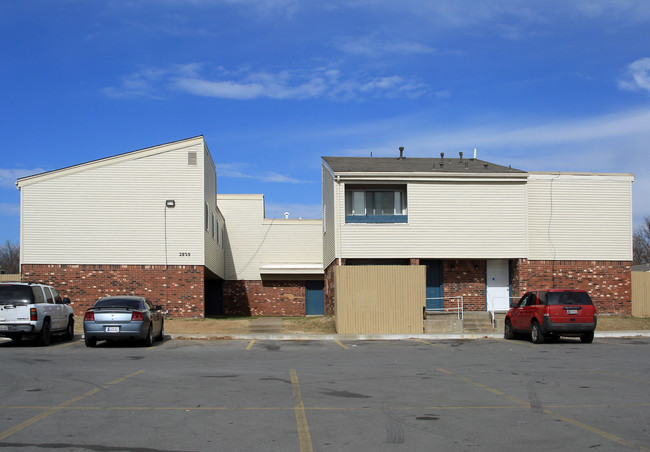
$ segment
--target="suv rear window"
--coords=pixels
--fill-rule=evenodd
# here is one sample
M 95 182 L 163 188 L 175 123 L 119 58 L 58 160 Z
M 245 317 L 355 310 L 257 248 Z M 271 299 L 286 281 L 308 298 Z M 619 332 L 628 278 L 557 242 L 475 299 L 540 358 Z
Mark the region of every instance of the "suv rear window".
M 33 297 L 31 287 L 24 285 L 0 285 L 0 305 L 27 304 L 31 304 Z
M 142 309 L 142 305 L 140 300 L 135 299 L 111 298 L 110 299 L 98 300 L 92 308 L 119 308 L 138 309 Z
M 547 295 L 547 299 L 548 305 L 594 305 L 589 295 L 585 292 L 549 292 Z

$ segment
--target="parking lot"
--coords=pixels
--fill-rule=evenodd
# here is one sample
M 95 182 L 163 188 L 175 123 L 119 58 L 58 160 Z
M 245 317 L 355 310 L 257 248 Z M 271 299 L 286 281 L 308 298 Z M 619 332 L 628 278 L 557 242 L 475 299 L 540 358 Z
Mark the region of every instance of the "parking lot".
M 394 341 L 177 341 L 168 339 L 149 348 L 126 345 L 99 344 L 95 349 L 86 348 L 78 334 L 72 342 L 55 341 L 48 347 L 0 342 L 0 446 L 3 450 L 136 451 L 173 451 L 234 450 L 276 451 L 511 450 L 650 450 L 650 338 L 596 339 L 593 344 L 583 344 L 578 340 L 563 340 L 558 343 L 534 345 L 524 340 L 427 341 L 418 339 Z

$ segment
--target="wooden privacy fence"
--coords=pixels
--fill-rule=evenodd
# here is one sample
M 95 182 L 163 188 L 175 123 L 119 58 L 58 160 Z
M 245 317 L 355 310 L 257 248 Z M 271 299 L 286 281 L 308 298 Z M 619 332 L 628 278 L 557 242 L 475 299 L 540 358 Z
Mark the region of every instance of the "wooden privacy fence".
M 20 282 L 21 280 L 21 274 L 0 274 L 0 282 Z
M 642 272 L 634 271 L 631 272 L 632 292 L 632 315 L 641 317 L 650 316 L 650 272 Z
M 344 334 L 422 334 L 424 326 L 423 313 L 426 297 L 426 266 L 337 266 L 335 270 L 335 295 L 336 299 L 335 318 L 337 333 Z

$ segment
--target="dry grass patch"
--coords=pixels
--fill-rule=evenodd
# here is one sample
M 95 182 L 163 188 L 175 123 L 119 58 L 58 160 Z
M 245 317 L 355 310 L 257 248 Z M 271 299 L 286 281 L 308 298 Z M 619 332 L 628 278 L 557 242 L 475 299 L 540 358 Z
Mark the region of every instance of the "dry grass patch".
M 318 316 L 316 317 L 298 317 L 282 318 L 282 329 L 283 333 L 294 333 L 317 334 L 336 334 L 334 317 L 330 316 Z
M 629 316 L 607 315 L 599 315 L 598 318 L 596 331 L 618 331 L 641 330 L 650 330 L 650 317 L 635 317 Z

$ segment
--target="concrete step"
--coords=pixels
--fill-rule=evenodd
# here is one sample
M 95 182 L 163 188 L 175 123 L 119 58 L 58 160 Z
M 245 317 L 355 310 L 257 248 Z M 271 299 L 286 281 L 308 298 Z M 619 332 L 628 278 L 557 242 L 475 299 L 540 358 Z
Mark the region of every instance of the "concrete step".
M 484 311 L 478 312 L 471 312 L 464 312 L 462 320 L 457 318 L 457 314 L 453 313 L 428 313 L 424 322 L 424 332 L 432 334 L 463 333 L 473 334 L 490 333 L 494 333 L 499 328 L 503 329 L 503 319 L 506 314 L 497 314 L 495 317 L 497 322 L 493 324 L 489 313 Z

